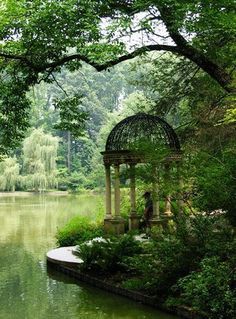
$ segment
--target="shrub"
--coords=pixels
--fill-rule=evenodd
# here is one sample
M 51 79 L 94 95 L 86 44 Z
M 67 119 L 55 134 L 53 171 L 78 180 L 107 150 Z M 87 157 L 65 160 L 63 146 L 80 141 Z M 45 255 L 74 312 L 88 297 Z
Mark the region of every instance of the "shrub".
M 204 258 L 200 264 L 200 270 L 193 272 L 189 275 L 179 280 L 175 288 L 180 289 L 180 297 L 177 299 L 169 299 L 167 303 L 170 305 L 183 304 L 187 305 L 198 311 L 204 312 L 208 314 L 208 318 L 233 319 L 236 309 L 236 295 L 234 290 L 233 292 L 233 284 L 236 278 L 233 278 L 233 271 L 226 262 L 221 262 L 218 257 Z
M 138 278 L 131 278 L 127 280 L 122 283 L 122 287 L 127 289 L 130 290 L 135 290 L 140 291 L 138 290 L 143 290 L 143 288 L 145 285 L 144 279 Z
M 210 212 L 214 210 L 221 209 L 227 212 L 228 217 L 232 224 L 232 225 L 236 226 L 236 185 L 235 181 L 236 177 L 235 145 L 235 141 L 232 145 L 228 144 L 225 145 L 221 152 L 214 152 L 214 154 L 208 154 L 200 151 L 194 160 L 195 170 L 195 182 L 196 194 L 193 200 L 193 205 L 201 210 Z
M 188 248 L 184 246 L 180 240 L 171 235 L 162 235 L 162 238 L 158 241 L 152 241 L 144 246 L 144 250 L 142 255 L 136 255 L 126 258 L 124 262 L 125 262 L 127 268 L 132 273 L 134 277 L 139 277 L 140 281 L 143 285 L 140 289 L 145 291 L 150 294 L 154 295 L 158 293 L 163 295 L 167 294 L 172 285 L 176 282 L 176 279 L 187 274 L 189 270 L 190 252 Z M 125 287 L 128 283 L 124 283 Z
M 70 246 L 77 245 L 87 240 L 88 240 L 92 239 L 96 237 L 103 236 L 104 233 L 102 224 L 99 222 L 91 222 L 88 217 L 84 217 L 78 216 L 74 218 L 67 224 L 61 229 L 58 231 L 56 236 L 58 245 L 61 247 L 62 246 Z
M 77 254 L 84 262 L 81 266 L 83 270 L 95 271 L 102 273 L 106 272 L 113 273 L 119 270 L 124 270 L 123 266 L 122 261 L 126 256 L 133 256 L 133 255 L 141 252 L 141 247 L 140 242 L 136 241 L 132 236 L 128 235 L 123 235 L 123 236 L 106 239 L 102 238 L 98 238 L 82 244 L 78 246 L 77 250 Z
M 236 242 L 234 238 L 234 234 L 232 230 L 222 217 L 197 216 L 186 222 L 183 218 L 178 220 L 176 226 L 176 231 L 164 231 L 154 228 L 151 233 L 152 239 L 148 245 L 144 248 L 144 255 L 136 255 L 132 257 L 128 257 L 125 261 L 127 269 L 132 271 L 133 276 L 139 278 L 139 284 L 135 284 L 150 294 L 162 294 L 164 297 L 171 293 L 171 287 L 181 278 L 186 276 L 192 271 L 198 270 L 201 260 L 206 257 L 218 256 L 222 261 L 227 260 L 232 264 L 235 262 L 235 253 Z M 141 287 L 141 282 L 144 285 Z

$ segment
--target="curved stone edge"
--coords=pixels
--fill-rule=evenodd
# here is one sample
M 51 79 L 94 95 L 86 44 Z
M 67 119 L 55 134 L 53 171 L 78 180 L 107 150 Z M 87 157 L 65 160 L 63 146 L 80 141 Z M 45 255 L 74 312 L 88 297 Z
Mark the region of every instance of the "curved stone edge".
M 102 280 L 97 278 L 81 272 L 77 269 L 75 269 L 75 264 L 70 265 L 56 262 L 51 260 L 47 258 L 47 263 L 50 267 L 53 266 L 53 268 L 78 280 L 87 283 L 91 284 L 91 285 L 122 296 L 129 298 L 135 301 L 143 303 L 143 304 L 151 306 L 162 311 L 176 315 L 182 318 L 191 319 L 208 319 L 208 317 L 202 314 L 199 314 L 192 310 L 187 307 L 178 307 L 168 308 L 159 302 L 156 298 L 142 294 L 138 292 L 133 291 L 120 287 L 115 286 Z
M 53 263 L 63 264 L 68 265 L 78 265 L 81 263 L 83 263 L 82 259 L 81 259 L 73 254 L 74 249 L 75 251 L 76 246 L 71 246 L 67 247 L 61 247 L 53 249 L 47 252 L 46 256 L 49 261 Z

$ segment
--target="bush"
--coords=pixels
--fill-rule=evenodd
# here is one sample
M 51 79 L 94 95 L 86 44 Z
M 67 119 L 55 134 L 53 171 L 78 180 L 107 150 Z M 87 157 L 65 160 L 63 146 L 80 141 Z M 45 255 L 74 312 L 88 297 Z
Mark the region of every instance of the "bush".
M 84 262 L 81 266 L 83 270 L 87 270 L 102 273 L 113 273 L 119 270 L 124 270 L 123 266 L 122 261 L 126 256 L 133 256 L 133 255 L 141 252 L 141 247 L 139 242 L 135 240 L 132 236 L 128 235 L 124 235 L 117 238 L 111 238 L 107 239 L 101 238 L 96 238 L 93 240 L 84 243 L 78 246 L 77 250 L 77 254 Z
M 138 290 L 168 301 L 168 305 L 187 305 L 198 311 L 207 313 L 209 318 L 219 318 L 232 319 L 236 301 L 234 291 L 236 279 L 233 275 L 233 270 L 235 269 L 236 259 L 235 253 L 236 247 L 235 231 L 223 216 L 207 216 L 197 215 L 190 218 L 180 217 L 176 219 L 175 228 L 164 230 L 156 228 L 152 229 L 150 241 L 137 242 L 131 234 L 113 238 L 94 238 L 102 235 L 95 229 L 102 230 L 84 222 L 80 219 L 79 225 L 70 224 L 69 230 L 61 232 L 61 238 L 65 241 L 74 238 L 73 244 L 89 239 L 94 239 L 80 244 L 77 254 L 85 261 L 81 266 L 83 270 L 95 272 L 106 276 L 111 273 L 113 282 L 117 278 L 124 288 Z
M 88 219 L 90 218 L 84 217 L 79 216 L 74 218 L 67 224 L 61 229 L 58 231 L 56 236 L 58 245 L 61 247 L 62 246 L 70 246 L 77 245 L 85 241 L 90 240 L 96 237 L 103 236 L 104 233 L 102 224 L 99 222 L 92 222 Z
M 149 294 L 153 295 L 158 294 L 167 295 L 172 285 L 176 282 L 176 278 L 179 278 L 185 275 L 189 272 L 191 258 L 189 249 L 183 245 L 183 243 L 172 235 L 162 235 L 159 241 L 152 241 L 144 246 L 144 251 L 142 255 L 135 255 L 135 256 L 126 258 L 125 262 L 126 266 L 133 275 L 133 277 L 138 277 L 140 282 L 140 289 L 145 291 Z M 127 287 L 127 282 L 123 284 Z M 141 281 L 143 285 L 141 288 Z
M 177 299 L 169 299 L 167 303 L 171 305 L 185 304 L 198 311 L 204 312 L 208 314 L 208 318 L 233 319 L 236 309 L 236 295 L 234 290 L 233 292 L 233 283 L 235 283 L 235 275 L 233 276 L 233 271 L 226 262 L 221 262 L 218 257 L 204 258 L 200 264 L 200 270 L 193 272 L 189 275 L 179 280 L 176 286 L 176 288 L 180 290 L 180 297 Z
M 232 230 L 222 217 L 196 216 L 190 220 L 178 219 L 175 232 L 162 231 L 154 229 L 151 235 L 153 239 L 144 247 L 144 255 L 141 256 L 137 255 L 126 258 L 125 262 L 127 267 L 132 273 L 134 278 L 139 278 L 139 283 L 135 285 L 150 294 L 159 294 L 166 296 L 172 293 L 171 287 L 181 278 L 185 277 L 192 271 L 198 270 L 201 260 L 206 257 L 218 256 L 222 261 L 227 260 L 233 264 L 235 260 L 234 253 L 236 245 L 234 234 Z M 133 278 L 131 278 L 130 286 L 136 286 L 132 284 Z M 125 285 L 130 284 L 126 282 Z
M 193 205 L 200 210 L 210 212 L 219 209 L 226 211 L 229 219 L 234 226 L 236 226 L 236 185 L 235 181 L 236 177 L 235 145 L 235 144 L 235 141 L 233 145 L 227 144 L 219 153 L 209 154 L 200 151 L 196 157 L 195 157 L 193 165 L 195 165 L 195 181 L 196 195 L 193 199 Z
M 72 172 L 70 176 L 69 175 L 67 184 L 68 188 L 72 193 L 75 192 L 79 191 L 83 186 L 85 183 L 86 179 L 82 172 Z
M 84 189 L 84 186 L 86 181 L 85 174 L 84 176 L 83 172 L 75 172 L 69 173 L 67 169 L 61 168 L 60 170 L 59 168 L 57 175 L 58 189 L 63 191 L 68 190 L 72 193 L 76 193 L 80 192 L 81 189 Z

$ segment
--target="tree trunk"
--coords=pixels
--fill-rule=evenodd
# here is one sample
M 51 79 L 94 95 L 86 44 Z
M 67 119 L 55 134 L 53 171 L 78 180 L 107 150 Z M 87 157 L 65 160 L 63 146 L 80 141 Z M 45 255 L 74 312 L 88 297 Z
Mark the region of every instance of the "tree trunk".
M 190 46 L 188 46 L 180 48 L 180 53 L 182 50 L 182 55 L 184 56 L 195 63 L 203 70 L 207 73 L 215 80 L 219 83 L 222 88 L 228 92 L 233 92 L 234 90 L 232 86 L 231 88 L 232 79 L 230 75 L 222 68 L 221 67 L 210 60 L 203 54 L 196 49 Z
M 171 9 L 166 6 L 158 6 L 158 9 L 161 15 L 161 18 L 165 25 L 168 32 L 170 36 L 177 46 L 178 54 L 182 55 L 198 65 L 199 67 L 207 73 L 215 80 L 220 84 L 220 86 L 228 92 L 232 92 L 235 90 L 231 86 L 232 82 L 232 78 L 229 73 L 219 65 L 215 63 L 210 59 L 202 52 L 188 43 L 188 41 L 183 37 L 178 28 L 175 24 L 175 20 L 173 12 L 173 8 Z

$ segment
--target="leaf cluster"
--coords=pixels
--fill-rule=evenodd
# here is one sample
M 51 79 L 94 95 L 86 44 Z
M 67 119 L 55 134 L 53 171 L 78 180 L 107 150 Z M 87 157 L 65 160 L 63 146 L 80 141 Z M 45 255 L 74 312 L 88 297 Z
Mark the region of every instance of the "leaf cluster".
M 84 111 L 81 108 L 81 96 L 74 96 L 70 98 L 69 97 L 62 100 L 56 100 L 54 103 L 55 108 L 60 110 L 59 111 L 60 117 L 60 121 L 58 124 L 54 125 L 54 128 L 66 131 L 70 131 L 73 135 L 76 139 L 77 138 L 83 134 L 85 127 L 85 122 L 88 118 L 88 114 Z
M 102 225 L 98 222 L 91 222 L 89 218 L 80 216 L 74 218 L 67 224 L 64 227 L 59 230 L 56 236 L 58 245 L 63 247 L 64 246 L 71 246 L 78 245 L 84 242 L 100 236 L 103 236 L 104 233 Z
M 87 271 L 91 271 L 101 273 L 114 273 L 118 271 L 123 269 L 122 261 L 128 256 L 132 256 L 141 252 L 142 250 L 140 243 L 133 238 L 133 236 L 127 234 L 117 238 L 111 238 L 99 240 L 94 240 L 90 242 L 86 242 L 78 246 L 77 251 L 77 255 L 83 260 L 82 269 Z

